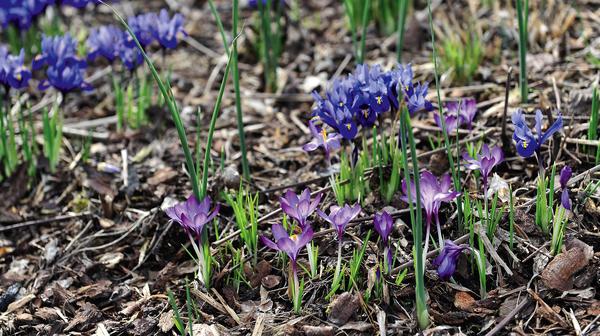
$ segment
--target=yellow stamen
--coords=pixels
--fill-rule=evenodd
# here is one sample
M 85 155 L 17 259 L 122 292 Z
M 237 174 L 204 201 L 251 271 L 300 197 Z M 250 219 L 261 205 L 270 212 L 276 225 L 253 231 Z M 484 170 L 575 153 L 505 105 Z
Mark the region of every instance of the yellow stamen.
M 326 141 L 327 139 L 327 133 L 325 129 L 326 128 L 322 128 L 321 130 L 321 134 L 323 138 L 323 141 Z
M 528 146 L 528 143 L 526 142 L 522 142 L 522 145 L 525 150 Z
M 342 107 L 344 106 L 344 103 L 343 102 L 339 102 L 339 106 Z
M 289 237 L 292 241 L 296 241 L 298 237 L 296 234 L 294 234 Z
M 377 98 L 376 96 L 377 104 L 380 104 L 378 105 L 382 104 L 382 98 L 381 96 L 377 96 Z
M 369 110 L 363 110 L 363 112 L 364 118 L 368 118 L 369 112 Z
M 351 124 L 349 123 L 347 123 L 346 126 L 349 131 L 351 128 Z

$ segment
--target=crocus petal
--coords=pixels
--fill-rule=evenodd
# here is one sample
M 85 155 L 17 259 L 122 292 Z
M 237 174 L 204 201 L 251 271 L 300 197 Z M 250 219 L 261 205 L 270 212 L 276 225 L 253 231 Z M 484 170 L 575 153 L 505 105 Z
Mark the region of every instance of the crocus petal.
M 266 246 L 270 248 L 275 250 L 280 251 L 280 249 L 276 243 L 275 245 L 275 243 L 264 236 L 261 235 L 259 238 L 262 243 Z
M 283 227 L 283 226 L 278 224 L 274 224 L 272 227 L 272 230 L 273 236 L 276 242 L 284 238 L 288 238 L 289 236 L 287 232 Z

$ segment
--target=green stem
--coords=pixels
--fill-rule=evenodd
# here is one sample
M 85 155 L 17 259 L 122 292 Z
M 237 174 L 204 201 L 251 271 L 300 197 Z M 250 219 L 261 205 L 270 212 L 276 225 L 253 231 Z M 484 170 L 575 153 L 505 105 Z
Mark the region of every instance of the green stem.
M 235 101 L 237 121 L 238 133 L 240 140 L 240 146 L 242 165 L 243 176 L 248 182 L 250 179 L 250 173 L 247 155 L 242 106 L 241 105 L 241 97 L 239 76 L 237 39 L 233 43 L 232 65 L 233 79 L 235 91 Z M 239 17 L 238 0 L 233 0 L 233 24 L 232 29 L 235 35 L 237 34 Z
M 165 99 L 173 120 L 175 124 L 185 157 L 187 171 L 190 176 L 190 178 L 194 194 L 199 200 L 203 196 L 200 192 L 193 159 L 187 140 L 185 131 L 174 96 L 169 85 L 165 86 L 153 63 L 146 53 L 136 37 L 134 33 L 123 18 L 115 8 L 101 0 L 97 0 L 101 3 L 109 7 L 132 38 L 143 56 L 151 72 L 153 77 L 157 84 L 161 93 Z M 208 169 L 204 169 L 204 173 L 208 174 Z M 225 79 L 228 77 L 226 72 Z M 222 94 L 218 98 L 222 98 Z M 214 132 L 214 125 L 212 130 Z
M 518 19 L 519 35 L 519 55 L 520 79 L 521 99 L 522 103 L 527 103 L 528 101 L 527 67 L 526 63 L 527 45 L 528 17 L 528 6 L 529 0 L 523 0 L 516 0 L 516 7 Z
M 406 20 L 408 9 L 408 0 L 398 0 L 399 4 L 398 5 L 399 10 L 398 11 L 398 29 L 397 52 L 397 63 L 401 63 L 402 59 L 402 55 L 404 39 L 405 28 Z
M 358 58 L 358 63 L 363 65 L 364 61 L 365 53 L 366 37 L 369 20 L 371 4 L 371 0 L 366 0 L 365 5 L 364 9 L 363 7 L 362 26 L 361 42 L 360 51 L 360 55 Z

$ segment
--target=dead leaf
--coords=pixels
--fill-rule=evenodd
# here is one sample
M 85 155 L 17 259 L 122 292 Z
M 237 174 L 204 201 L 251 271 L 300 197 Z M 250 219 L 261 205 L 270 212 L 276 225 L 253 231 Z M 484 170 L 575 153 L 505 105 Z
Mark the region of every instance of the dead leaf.
M 150 185 L 155 186 L 168 181 L 169 180 L 177 176 L 177 172 L 172 169 L 173 168 L 167 167 L 165 168 L 159 169 L 152 177 L 148 178 L 147 183 Z
M 268 289 L 270 289 L 274 288 L 280 284 L 281 280 L 281 276 L 275 275 L 268 275 L 264 277 L 263 278 L 261 282 L 264 287 Z
M 336 297 L 334 301 L 330 304 L 330 308 L 329 321 L 339 326 L 344 325 L 352 316 L 358 308 L 359 304 L 358 298 L 354 295 L 348 292 L 345 292 L 340 295 Z
M 88 302 L 85 302 L 81 308 L 77 311 L 76 315 L 67 326 L 64 331 L 69 331 L 73 330 L 82 331 L 88 330 L 91 326 L 102 319 L 102 314 L 95 305 Z
M 170 310 L 163 312 L 160 316 L 158 326 L 163 333 L 166 333 L 170 331 L 174 326 L 174 322 L 173 317 L 174 315 L 172 310 Z
M 306 336 L 332 336 L 336 333 L 334 333 L 334 328 L 331 326 L 316 326 L 304 325 L 303 328 L 304 333 L 305 332 Z
M 464 311 L 466 311 L 471 312 L 475 303 L 475 300 L 469 293 L 465 292 L 459 291 L 455 293 L 454 306 Z
M 199 324 L 195 324 L 192 326 L 193 334 L 193 335 L 198 336 L 220 336 L 221 334 L 215 325 Z
M 562 291 L 566 291 L 572 289 L 573 285 L 573 275 L 588 265 L 593 255 L 593 248 L 590 246 L 574 238 L 574 241 L 570 243 L 570 248 L 566 251 L 556 256 L 545 268 L 541 275 L 542 280 L 547 287 Z
M 99 260 L 99 262 L 103 264 L 106 268 L 110 269 L 114 269 L 124 257 L 124 254 L 120 252 L 114 252 L 110 253 L 107 253 L 101 256 Z

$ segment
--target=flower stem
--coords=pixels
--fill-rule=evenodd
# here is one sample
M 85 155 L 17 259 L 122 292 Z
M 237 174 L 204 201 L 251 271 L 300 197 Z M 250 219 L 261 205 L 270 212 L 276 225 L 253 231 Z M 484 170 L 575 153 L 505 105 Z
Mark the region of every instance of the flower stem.
M 297 265 L 296 260 L 291 260 L 292 269 L 293 275 L 293 284 L 294 288 L 293 295 L 293 303 L 294 309 L 296 313 L 299 313 L 300 307 L 300 301 L 301 301 L 299 288 L 300 284 L 298 278 Z
M 341 270 L 342 252 L 342 241 L 340 238 L 338 245 L 338 257 L 335 271 L 334 278 L 333 282 L 335 283 L 337 282 L 340 275 Z

